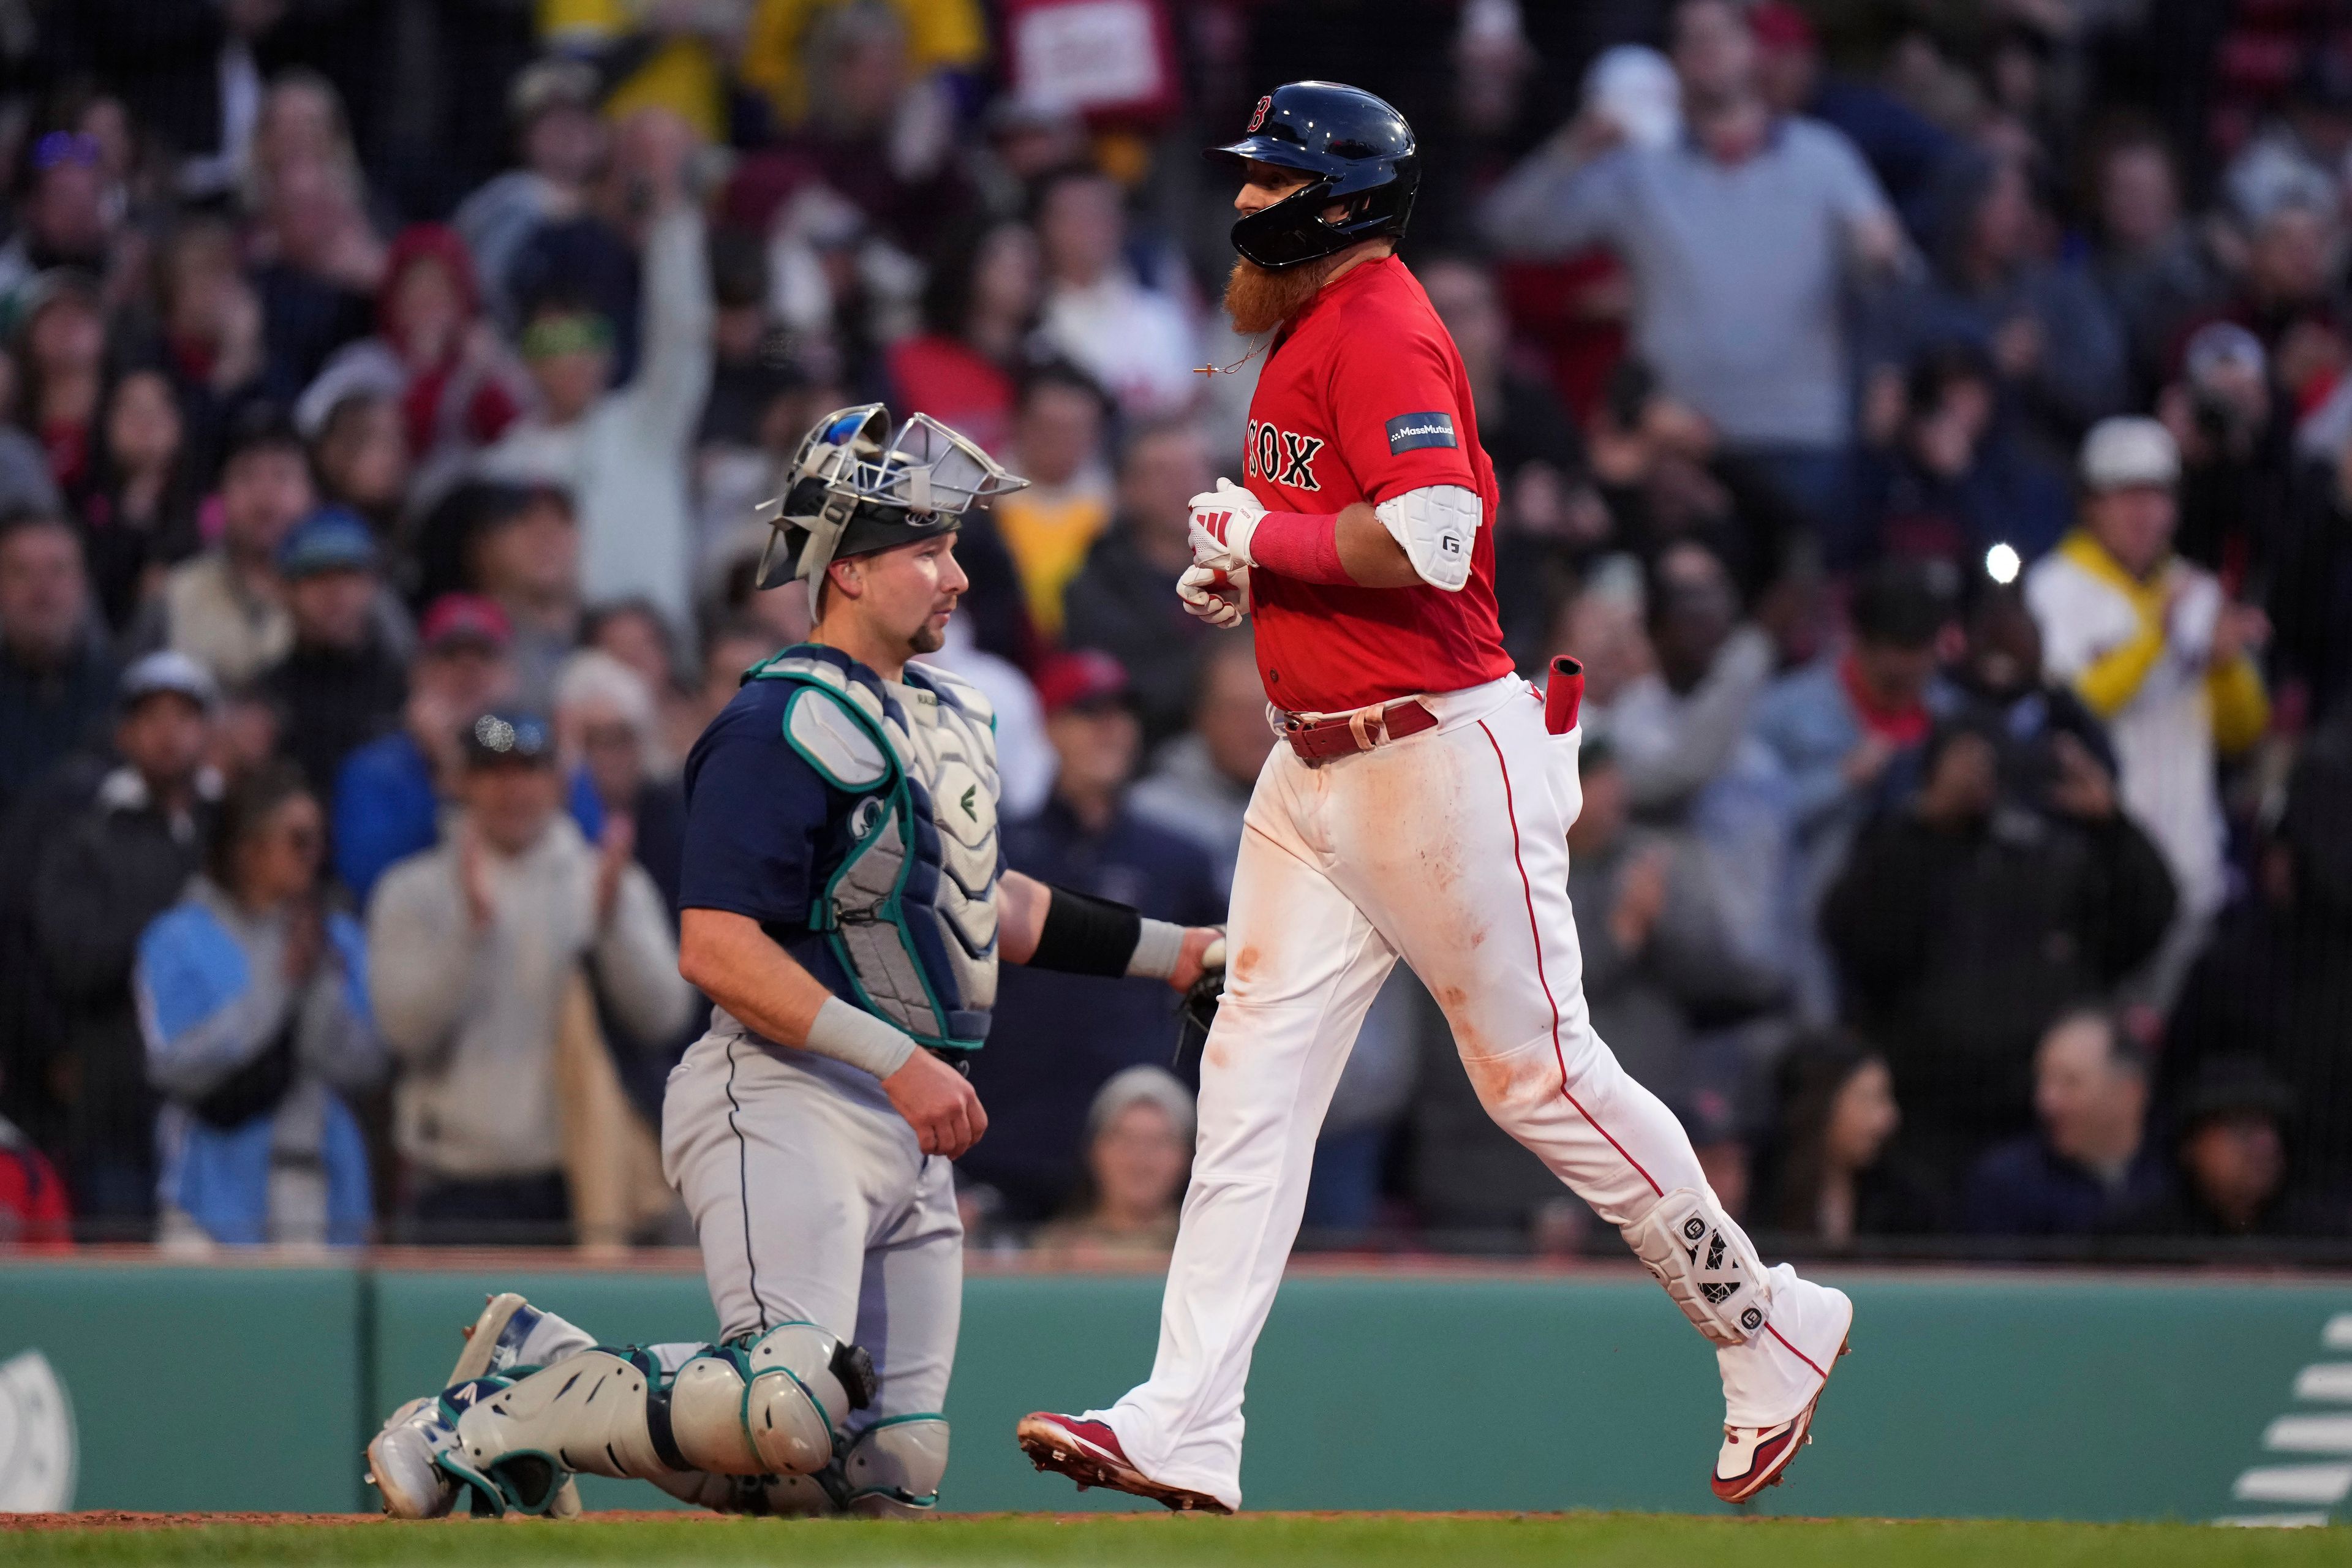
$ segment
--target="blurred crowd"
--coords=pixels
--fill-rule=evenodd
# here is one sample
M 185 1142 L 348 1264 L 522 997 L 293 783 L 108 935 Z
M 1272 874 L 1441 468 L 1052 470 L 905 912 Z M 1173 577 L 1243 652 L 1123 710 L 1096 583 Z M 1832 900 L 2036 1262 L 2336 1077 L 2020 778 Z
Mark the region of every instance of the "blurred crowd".
M 2193 1245 L 2316 1249 L 2352 1235 L 2352 18 L 2338 0 L 0 0 L 0 1241 L 576 1241 L 677 1238 L 653 1138 L 664 1075 L 704 1016 L 675 966 L 681 757 L 744 669 L 807 629 L 801 594 L 754 591 L 760 501 L 818 414 L 867 400 L 946 420 L 1033 482 L 964 530 L 970 592 L 940 656 L 995 702 L 1013 866 L 1189 924 L 1222 918 L 1251 783 L 1273 743 L 1248 643 L 1180 613 L 1188 498 L 1234 470 L 1256 363 L 1219 314 L 1231 195 L 1196 156 L 1281 80 L 1323 76 L 1381 93 L 1415 123 L 1426 172 L 1405 255 L 1458 340 L 1500 485 L 1499 594 L 1510 650 L 1532 679 L 1572 653 L 1588 680 L 1572 882 L 1594 1026 L 1688 1124 L 1727 1205 L 1795 1247 L 2085 1252 Z M 1085 1261 L 1165 1248 L 1192 1143 L 1191 1073 L 1165 994 L 1141 984 L 1011 970 L 976 1081 L 992 1126 L 960 1173 L 974 1234 Z M 1375 1004 L 1318 1147 L 1309 1236 L 1337 1245 L 1577 1252 L 1591 1216 L 1480 1113 L 1429 998 L 1402 972 Z

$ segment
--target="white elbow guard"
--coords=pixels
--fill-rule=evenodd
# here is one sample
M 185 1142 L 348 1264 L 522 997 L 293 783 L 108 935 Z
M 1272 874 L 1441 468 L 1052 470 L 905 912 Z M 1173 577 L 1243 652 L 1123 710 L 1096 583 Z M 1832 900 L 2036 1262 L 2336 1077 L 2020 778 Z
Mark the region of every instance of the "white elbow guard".
M 1418 575 L 1427 584 L 1449 592 L 1460 591 L 1468 582 L 1476 531 L 1484 513 L 1480 495 L 1459 486 L 1442 485 L 1415 489 L 1378 504 L 1375 514 L 1402 549 Z

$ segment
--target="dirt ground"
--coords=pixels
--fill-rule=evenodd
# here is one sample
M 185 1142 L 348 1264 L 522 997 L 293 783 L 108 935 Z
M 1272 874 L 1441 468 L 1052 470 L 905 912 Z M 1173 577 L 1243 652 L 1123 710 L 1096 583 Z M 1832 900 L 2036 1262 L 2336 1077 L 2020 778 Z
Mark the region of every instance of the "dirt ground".
M 266 1512 L 143 1512 L 100 1510 L 65 1512 L 0 1514 L 0 1533 L 32 1533 L 68 1530 L 133 1531 L 225 1525 L 246 1526 L 368 1526 L 395 1522 L 380 1514 Z M 1560 1515 L 1465 1510 L 1435 1512 L 1318 1510 L 1255 1512 L 1252 1517 L 1307 1520 L 1392 1521 L 1553 1519 Z M 1098 1525 L 1159 1520 L 1166 1515 L 1140 1512 L 1132 1514 L 1066 1514 L 942 1513 L 941 1520 L 1023 1519 L 1043 1523 Z M 732 1516 L 669 1510 L 598 1510 L 584 1517 L 583 1522 L 703 1522 L 716 1525 L 734 1521 Z M 458 1526 L 475 1522 L 458 1515 L 434 1523 Z
M 26 1533 L 65 1530 L 153 1530 L 213 1525 L 268 1526 L 272 1525 L 342 1525 L 363 1526 L 394 1522 L 381 1514 L 260 1512 L 143 1512 L 97 1510 L 0 1515 L 0 1533 Z M 717 1521 L 722 1516 L 685 1514 L 656 1510 L 611 1510 L 595 1513 L 597 1521 L 676 1521 L 700 1517 Z M 446 1522 L 461 1524 L 468 1522 L 461 1516 Z

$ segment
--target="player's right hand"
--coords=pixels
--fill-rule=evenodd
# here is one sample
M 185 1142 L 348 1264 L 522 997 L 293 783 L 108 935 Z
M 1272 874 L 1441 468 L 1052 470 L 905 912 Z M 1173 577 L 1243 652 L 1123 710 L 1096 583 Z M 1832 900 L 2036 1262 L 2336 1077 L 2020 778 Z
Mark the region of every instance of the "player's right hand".
M 1248 546 L 1257 522 L 1267 510 L 1254 493 L 1224 478 L 1220 478 L 1215 489 L 1193 496 L 1189 503 L 1188 536 L 1195 563 L 1233 574 L 1255 563 Z
M 987 1116 L 968 1079 L 926 1050 L 917 1049 L 899 1068 L 880 1081 L 893 1106 L 915 1131 L 922 1152 L 957 1159 L 977 1142 L 987 1128 Z

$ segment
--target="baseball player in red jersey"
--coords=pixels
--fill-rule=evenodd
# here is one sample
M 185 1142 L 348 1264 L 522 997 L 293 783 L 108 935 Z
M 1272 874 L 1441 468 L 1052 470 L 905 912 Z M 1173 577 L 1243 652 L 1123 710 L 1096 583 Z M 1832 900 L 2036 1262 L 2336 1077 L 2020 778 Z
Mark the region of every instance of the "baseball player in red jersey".
M 1349 87 L 1300 81 L 1260 100 L 1244 140 L 1213 152 L 1242 169 L 1230 309 L 1242 331 L 1278 328 L 1252 406 L 1242 487 L 1226 480 L 1193 503 L 1194 564 L 1178 589 L 1193 613 L 1223 626 L 1252 616 L 1265 689 L 1283 736 L 1255 784 L 1232 896 L 1226 993 L 1203 1051 L 1197 1155 L 1170 1271 L 1152 1376 L 1105 1411 L 1024 1417 L 1018 1440 L 1039 1467 L 1188 1510 L 1239 1507 L 1243 1386 L 1301 1216 L 1318 1131 L 1368 1005 L 1402 957 L 1445 1012 L 1465 1068 L 1488 1112 L 1620 1232 L 1717 1352 L 1727 1408 L 1713 1489 L 1738 1503 L 1774 1482 L 1808 1437 L 1815 1402 L 1848 1337 L 1852 1303 L 1783 1265 L 1768 1269 L 1710 1189 L 1685 1132 L 1662 1102 L 1625 1073 L 1590 1026 L 1568 888 L 1567 830 L 1580 807 L 1571 675 L 1546 700 L 1514 674 L 1496 624 L 1491 529 L 1498 495 L 1459 355 L 1418 283 L 1394 254 L 1418 178 L 1412 131 L 1387 103 Z

